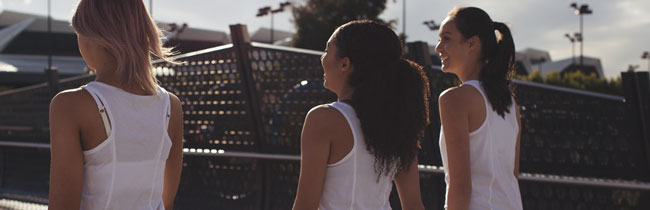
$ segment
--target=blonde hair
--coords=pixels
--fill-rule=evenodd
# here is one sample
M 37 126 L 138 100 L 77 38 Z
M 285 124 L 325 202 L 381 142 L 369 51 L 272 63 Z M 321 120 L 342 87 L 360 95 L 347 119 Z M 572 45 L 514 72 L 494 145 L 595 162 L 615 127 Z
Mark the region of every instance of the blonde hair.
M 162 33 L 148 13 L 142 0 L 80 0 L 72 20 L 71 25 L 77 33 L 90 38 L 97 44 L 107 50 L 115 59 L 117 63 L 116 73 L 121 76 L 121 84 L 127 87 L 142 89 L 148 94 L 155 94 L 157 81 L 153 72 L 153 67 L 151 63 L 153 55 L 160 59 L 171 62 L 168 58 L 172 53 L 170 48 L 163 47 L 161 40 Z

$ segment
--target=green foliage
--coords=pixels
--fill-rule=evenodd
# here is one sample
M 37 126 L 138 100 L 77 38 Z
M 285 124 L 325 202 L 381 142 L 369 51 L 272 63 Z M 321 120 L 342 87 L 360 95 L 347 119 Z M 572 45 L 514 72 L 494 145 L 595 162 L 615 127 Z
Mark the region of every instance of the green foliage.
M 515 74 L 513 75 L 513 79 L 517 79 L 519 80 L 535 82 L 540 83 L 544 83 L 544 81 L 540 71 L 536 70 L 527 75 L 523 75 Z
M 545 80 L 543 81 L 547 84 L 559 86 L 565 86 L 563 82 L 562 76 L 556 71 L 553 71 L 547 74 Z
M 514 78 L 520 80 L 547 84 L 591 91 L 609 94 L 619 95 L 623 95 L 622 84 L 620 76 L 612 79 L 600 78 L 594 73 L 587 75 L 580 71 L 569 72 L 561 74 L 556 71 L 553 71 L 547 74 L 544 79 L 541 74 L 537 69 L 528 75 L 514 75 Z
M 338 26 L 353 20 L 364 19 L 368 19 L 386 23 L 386 22 L 378 18 L 379 14 L 386 8 L 386 0 L 307 0 L 305 5 L 293 7 L 293 21 L 297 31 L 293 38 L 294 42 L 292 46 L 300 48 L 318 50 L 323 50 L 330 36 Z

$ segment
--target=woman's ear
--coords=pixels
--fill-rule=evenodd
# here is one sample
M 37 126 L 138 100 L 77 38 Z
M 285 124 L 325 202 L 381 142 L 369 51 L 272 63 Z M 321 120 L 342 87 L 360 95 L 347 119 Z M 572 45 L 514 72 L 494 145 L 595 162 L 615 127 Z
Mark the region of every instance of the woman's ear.
M 350 60 L 348 57 L 344 57 L 342 60 L 341 65 L 342 71 L 345 72 L 351 71 L 352 69 L 351 65 Z
M 475 35 L 471 37 L 467 40 L 469 45 L 469 48 L 471 51 L 480 49 L 481 42 L 480 41 L 479 37 Z

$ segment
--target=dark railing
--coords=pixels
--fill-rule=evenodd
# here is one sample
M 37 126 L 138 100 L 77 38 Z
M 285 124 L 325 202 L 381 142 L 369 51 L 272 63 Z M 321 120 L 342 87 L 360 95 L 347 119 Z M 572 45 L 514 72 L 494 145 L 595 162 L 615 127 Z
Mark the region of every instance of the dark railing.
M 155 70 L 161 86 L 177 95 L 181 100 L 184 112 L 184 159 L 182 177 L 176 203 L 177 209 L 289 209 L 294 199 L 299 173 L 300 133 L 306 111 L 317 105 L 334 101 L 336 96 L 324 89 L 320 59 L 322 52 L 289 48 L 250 42 L 244 25 L 231 26 L 233 44 L 226 45 L 177 56 L 180 65 L 157 63 Z M 521 174 L 520 185 L 525 209 L 650 209 L 650 176 L 645 139 L 638 124 L 638 116 L 631 111 L 638 108 L 622 97 L 532 83 L 516 81 L 516 96 L 522 118 L 521 159 Z M 48 86 L 44 84 L 0 94 L 0 197 L 16 198 L 26 194 L 42 199 L 47 196 L 49 160 L 47 114 L 50 97 Z M 425 69 L 431 83 L 431 125 L 427 128 L 419 156 L 422 194 L 426 209 L 443 209 L 445 184 L 442 175 L 438 141 L 440 129 L 436 97 L 445 89 L 458 84 L 454 77 L 428 65 Z M 75 88 L 92 80 L 93 75 L 61 80 L 62 89 Z M 399 209 L 399 202 L 394 192 L 391 199 L 394 209 Z

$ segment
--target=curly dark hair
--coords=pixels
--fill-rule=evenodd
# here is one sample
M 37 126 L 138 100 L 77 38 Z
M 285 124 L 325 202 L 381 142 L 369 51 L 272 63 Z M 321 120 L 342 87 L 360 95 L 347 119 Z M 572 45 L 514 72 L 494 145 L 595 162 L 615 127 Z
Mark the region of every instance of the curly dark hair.
M 515 96 L 510 78 L 514 72 L 515 54 L 515 47 L 512 35 L 507 25 L 501 22 L 494 22 L 484 10 L 474 7 L 463 7 L 452 10 L 449 14 L 449 18 L 455 20 L 458 29 L 466 40 L 476 35 L 480 39 L 482 60 L 486 62 L 479 74 L 479 80 L 485 90 L 488 100 L 494 109 L 501 117 L 505 117 L 505 113 L 509 113 L 509 108 L 513 103 L 511 98 Z M 495 30 L 499 32 L 500 36 L 496 37 Z
M 407 170 L 416 156 L 420 140 L 423 136 L 425 126 L 429 123 L 428 108 L 429 82 L 421 66 L 402 57 L 402 47 L 400 39 L 390 27 L 384 24 L 367 20 L 359 20 L 349 22 L 339 27 L 334 35 L 333 42 L 338 49 L 338 57 L 343 58 L 348 57 L 353 68 L 348 78 L 348 84 L 355 89 L 350 100 L 360 120 L 367 148 L 375 158 L 374 166 L 378 175 L 394 173 Z

